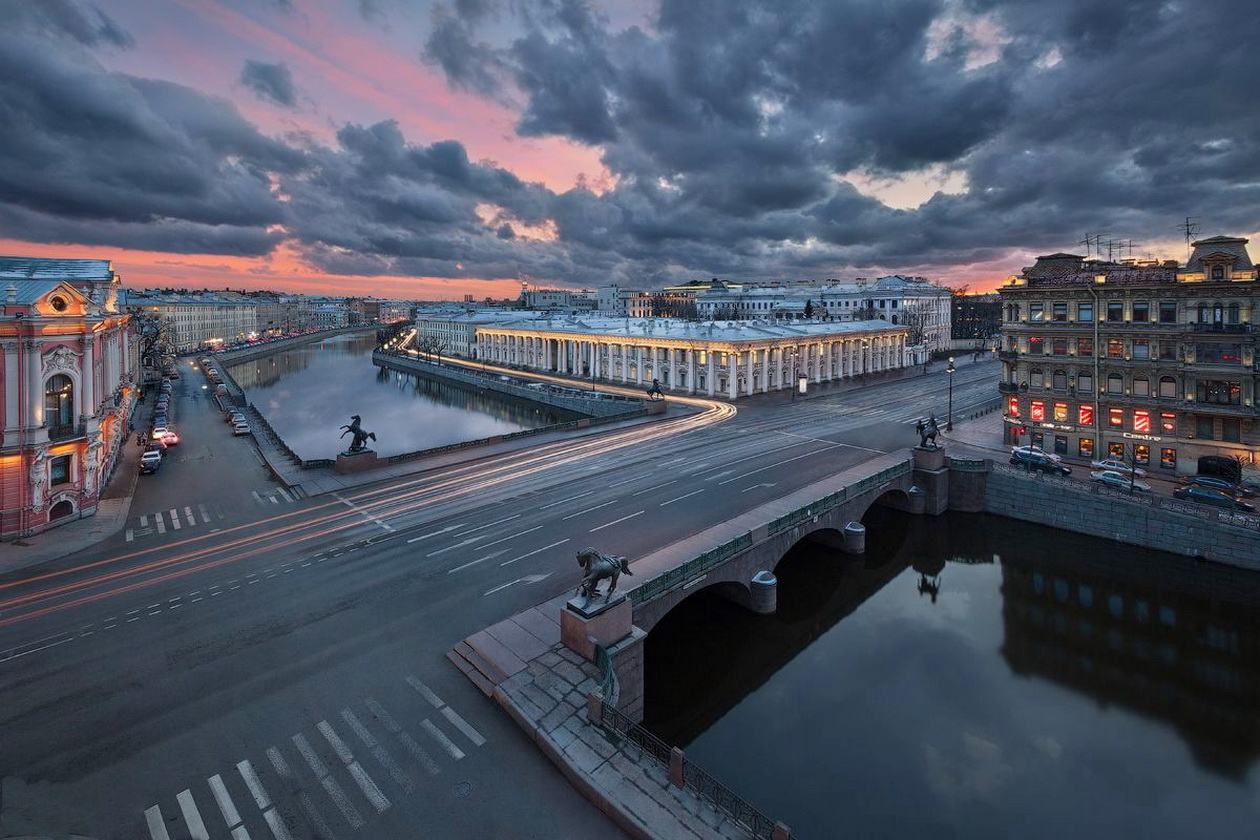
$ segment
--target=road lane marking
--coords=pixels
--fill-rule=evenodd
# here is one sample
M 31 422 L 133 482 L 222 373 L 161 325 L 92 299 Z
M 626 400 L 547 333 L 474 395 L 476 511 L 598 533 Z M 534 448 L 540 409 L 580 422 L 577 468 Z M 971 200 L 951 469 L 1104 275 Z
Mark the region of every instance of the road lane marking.
M 691 492 L 668 500 L 659 504 L 659 506 L 665 506 L 681 500 L 698 494 L 704 491 L 704 487 Z
M 619 499 L 614 499 L 604 503 L 579 511 L 564 517 L 562 517 L 562 521 L 571 519 L 616 503 Z
M 540 507 L 539 510 L 545 510 L 573 501 L 584 499 L 590 494 L 586 493 L 583 493 L 578 495 L 557 501 Z
M 232 828 L 231 840 L 251 840 L 248 830 L 243 826 L 239 826 L 233 829 Z
M 352 828 L 360 828 L 365 824 L 365 820 L 353 803 L 333 778 L 304 735 L 297 733 L 291 738 L 302 756 L 326 792 Z
M 482 548 L 487 548 L 511 540 L 515 539 L 537 530 L 540 530 L 543 526 L 540 525 L 515 534 L 509 535 L 502 538 L 483 545 Z
M 404 679 L 410 685 L 428 702 L 436 709 L 439 710 L 446 704 L 425 684 L 413 675 L 409 675 Z
M 506 552 L 508 549 L 502 549 L 490 554 L 448 570 L 447 574 L 450 574 L 467 568 L 498 556 Z
M 178 530 L 182 528 L 182 523 L 179 517 L 179 513 L 177 508 L 173 508 L 169 510 L 169 514 L 171 521 L 171 525 L 174 530 Z
M 349 748 L 325 719 L 317 723 L 317 728 L 332 747 L 371 804 L 380 813 L 390 808 L 390 802 L 379 789 L 357 761 Z
M 134 540 L 135 535 L 133 529 L 127 527 L 126 532 L 125 541 L 130 542 Z
M 349 708 L 341 710 L 341 716 L 346 723 L 355 733 L 380 764 L 384 767 L 397 784 L 409 793 L 414 792 L 415 784 L 410 777 L 393 759 Z
M 500 564 L 501 566 L 505 566 L 555 547 L 563 544 L 569 542 L 569 537 L 554 543 L 526 553 Z
M 309 823 L 315 828 L 317 836 L 331 840 L 334 836 L 332 831 L 325 821 L 305 790 L 298 790 L 297 797 Z M 273 746 L 265 751 L 278 775 L 292 786 L 300 785 L 299 781 L 279 750 Z M 290 840 L 287 829 L 274 808 L 265 811 L 264 816 L 276 840 Z M 247 760 L 241 764 L 250 764 Z
M 262 504 L 263 500 L 258 491 L 256 490 L 252 490 L 251 493 L 257 503 Z
M 458 548 L 460 548 L 480 541 L 484 539 L 489 535 L 482 535 L 472 537 L 442 549 L 426 554 L 426 557 L 430 558 Z
M 675 479 L 637 492 L 632 494 L 632 497 L 648 493 L 661 488 L 677 483 L 678 479 Z
M 205 826 L 190 790 L 186 789 L 177 795 L 177 800 L 190 834 L 193 840 L 210 840 L 210 835 Z
M 432 737 L 436 740 L 451 757 L 457 760 L 462 759 L 465 755 L 463 751 L 456 745 L 435 725 L 426 718 L 421 721 L 421 727 Z
M 461 537 L 470 534 L 489 528 L 495 525 L 514 520 L 519 518 L 524 514 L 517 514 L 496 521 L 485 524 L 456 535 L 457 537 Z
M 361 515 L 380 526 L 390 533 L 396 530 L 379 518 L 347 499 L 337 492 L 332 492 L 331 495 Z
M 203 524 L 210 524 L 211 518 L 204 504 L 199 504 L 198 509 L 202 516 L 202 520 Z
M 267 809 L 271 804 L 269 797 L 250 761 L 246 759 L 238 762 L 236 766 L 257 806 L 261 810 Z M 270 758 L 273 751 L 279 756 L 278 751 L 273 747 L 266 752 Z M 276 763 L 273 757 L 272 764 Z
M 228 827 L 233 827 L 241 822 L 240 816 L 220 775 L 216 774 L 207 780 L 217 804 Z
M 188 526 L 194 526 L 197 524 L 191 506 L 184 506 L 184 513 Z
M 287 502 L 291 502 L 295 501 L 295 497 L 290 495 L 284 487 L 278 487 L 274 490 L 283 497 Z
M 154 520 L 158 534 L 164 534 L 166 531 L 165 520 L 161 513 L 154 514 Z
M 481 746 L 486 743 L 486 739 L 470 724 L 466 721 L 456 712 L 448 706 L 439 710 L 443 715 L 477 746 Z
M 590 529 L 587 533 L 593 533 L 597 531 L 625 521 L 641 515 L 646 511 L 640 511 L 635 513 Z
M 416 542 L 454 530 L 465 526 L 468 523 L 461 523 L 461 524 L 449 526 L 445 528 L 412 538 L 411 538 L 406 541 L 408 544 Z
M 145 816 L 147 825 L 151 836 L 151 840 L 170 840 L 159 806 L 155 805 L 145 810 Z

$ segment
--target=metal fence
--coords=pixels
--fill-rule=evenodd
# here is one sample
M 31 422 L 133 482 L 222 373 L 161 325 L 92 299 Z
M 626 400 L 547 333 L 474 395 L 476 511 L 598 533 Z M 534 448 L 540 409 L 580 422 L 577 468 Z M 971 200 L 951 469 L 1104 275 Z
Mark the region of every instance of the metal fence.
M 633 604 L 638 605 L 652 600 L 670 590 L 700 576 L 709 570 L 723 563 L 735 555 L 750 548 L 753 542 L 751 533 L 745 533 L 705 553 L 646 582 L 629 593 Z
M 682 772 L 684 787 L 749 831 L 753 837 L 765 840 L 772 840 L 776 825 L 775 821 L 766 816 L 696 764 L 687 760 L 684 755 Z M 619 711 L 611 704 L 605 702 L 602 713 L 603 729 L 610 742 L 619 748 L 627 741 L 668 770 L 673 751 L 670 746 Z

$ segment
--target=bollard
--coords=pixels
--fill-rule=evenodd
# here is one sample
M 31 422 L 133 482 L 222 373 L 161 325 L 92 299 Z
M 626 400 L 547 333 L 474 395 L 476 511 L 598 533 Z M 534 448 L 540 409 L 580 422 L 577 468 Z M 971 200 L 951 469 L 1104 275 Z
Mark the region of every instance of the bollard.
M 772 840 L 790 840 L 791 833 L 789 827 L 780 822 L 776 821 L 774 827 L 772 835 Z
M 751 602 L 750 607 L 753 612 L 761 615 L 774 614 L 777 609 L 777 578 L 772 572 L 763 570 L 754 575 L 750 583 Z

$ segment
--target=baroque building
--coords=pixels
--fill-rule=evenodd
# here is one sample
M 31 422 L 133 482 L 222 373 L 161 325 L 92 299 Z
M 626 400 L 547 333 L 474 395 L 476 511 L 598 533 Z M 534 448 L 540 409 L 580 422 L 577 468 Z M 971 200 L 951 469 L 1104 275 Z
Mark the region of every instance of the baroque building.
M 119 279 L 108 260 L 0 257 L 0 303 L 0 416 L 4 421 L 0 440 L 0 539 L 19 538 L 95 513 L 101 493 L 129 435 L 129 420 L 136 396 L 137 345 L 131 333 L 129 316 L 117 308 Z
M 1260 363 L 1257 356 L 1256 306 L 1260 298 L 1257 270 L 1242 238 L 1219 236 L 1196 241 L 1187 264 L 1090 261 L 1076 255 L 1059 253 L 1044 256 L 999 288 L 1003 317 L 1001 351 L 1006 443 L 1032 443 L 1059 454 L 1085 458 L 1116 457 L 1171 474 L 1196 472 L 1196 458 L 1207 455 L 1233 456 L 1254 467 L 1260 442 Z

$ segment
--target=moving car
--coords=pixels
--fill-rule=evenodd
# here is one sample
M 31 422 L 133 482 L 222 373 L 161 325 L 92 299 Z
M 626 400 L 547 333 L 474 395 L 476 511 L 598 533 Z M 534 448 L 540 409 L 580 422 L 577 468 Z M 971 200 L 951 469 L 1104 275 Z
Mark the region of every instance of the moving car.
M 1045 453 L 1017 451 L 1013 452 L 1009 463 L 1014 466 L 1022 467 L 1028 470 L 1063 476 L 1071 475 L 1071 468 L 1052 459 Z
M 162 452 L 155 450 L 148 450 L 141 455 L 139 463 L 139 470 L 141 474 L 147 474 L 156 472 L 160 466 L 162 461 Z
M 1125 491 L 1132 490 L 1140 492 L 1150 492 L 1151 488 L 1149 484 L 1137 481 L 1131 483 L 1130 476 L 1110 469 L 1094 471 L 1090 473 L 1091 480 L 1118 490 Z
M 1178 499 L 1239 511 L 1254 512 L 1255 506 L 1247 502 L 1237 500 L 1230 496 L 1212 489 L 1196 486 L 1174 488 L 1173 496 Z
M 1055 462 L 1061 461 L 1061 456 L 1057 454 L 1047 452 L 1039 447 L 1031 445 L 1012 447 L 1012 456 L 1019 454 L 1043 456 Z
M 1126 476 L 1131 473 L 1139 477 L 1146 477 L 1146 471 L 1140 468 L 1130 466 L 1121 460 L 1109 458 L 1090 462 L 1093 469 L 1103 471 L 1114 471 Z
M 163 437 L 169 430 L 164 423 L 158 423 L 154 425 L 150 438 L 157 440 Z
M 1196 486 L 1214 490 L 1233 496 L 1250 496 L 1254 492 L 1245 487 L 1237 487 L 1233 482 L 1226 479 L 1215 477 L 1198 475 L 1200 476 L 1184 476 L 1179 480 L 1183 485 Z
M 247 419 L 243 412 L 232 408 L 225 416 L 225 422 L 232 424 L 240 422 L 247 422 Z
M 241 435 L 248 435 L 252 433 L 248 423 L 243 421 L 233 424 L 233 434 L 238 436 Z
M 160 443 L 167 447 L 178 445 L 180 441 L 179 435 L 173 430 L 168 429 L 167 433 L 159 439 Z

